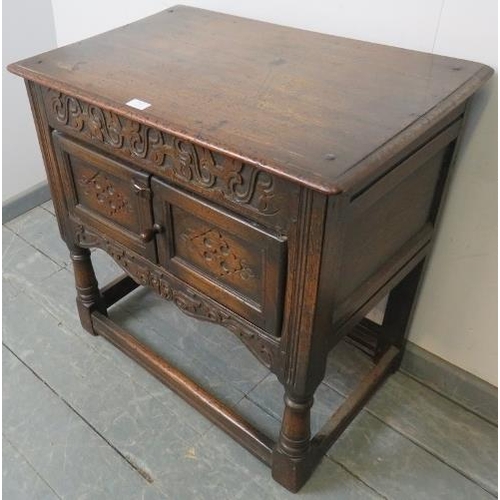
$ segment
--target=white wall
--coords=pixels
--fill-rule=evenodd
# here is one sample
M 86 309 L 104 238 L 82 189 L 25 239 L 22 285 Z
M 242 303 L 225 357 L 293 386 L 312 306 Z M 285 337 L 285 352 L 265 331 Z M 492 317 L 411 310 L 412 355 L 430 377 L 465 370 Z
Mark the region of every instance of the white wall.
M 2 200 L 6 201 L 45 180 L 45 173 L 24 83 L 22 79 L 7 72 L 5 67 L 10 63 L 56 47 L 55 30 L 50 0 L 4 0 L 2 4 L 3 8 L 3 66 L 2 70 L 3 96 L 3 164 L 2 177 L 3 181 Z
M 458 161 L 437 242 L 431 261 L 410 335 L 411 341 L 493 384 L 497 385 L 496 270 L 496 218 L 497 122 L 496 113 L 497 91 L 495 81 L 476 99 Z M 306 3 L 281 0 L 255 0 L 251 2 L 235 2 L 231 0 L 184 1 L 185 4 L 316 31 L 475 60 L 486 63 L 497 69 L 497 6 L 495 0 L 418 0 L 402 2 L 398 0 L 310 0 Z M 58 44 L 63 45 L 135 20 L 172 5 L 174 1 L 156 0 L 138 3 L 134 0 L 93 0 L 81 1 L 52 0 Z
M 412 327 L 410 337 L 413 342 L 497 386 L 497 205 L 498 135 L 497 118 L 498 98 L 497 77 L 496 73 L 482 93 L 476 97 L 457 162 L 456 171 L 445 207 L 436 244 L 428 270 Z M 446 0 L 436 36 L 434 49 L 436 53 L 480 61 L 498 70 L 497 37 L 497 2 L 493 0 Z

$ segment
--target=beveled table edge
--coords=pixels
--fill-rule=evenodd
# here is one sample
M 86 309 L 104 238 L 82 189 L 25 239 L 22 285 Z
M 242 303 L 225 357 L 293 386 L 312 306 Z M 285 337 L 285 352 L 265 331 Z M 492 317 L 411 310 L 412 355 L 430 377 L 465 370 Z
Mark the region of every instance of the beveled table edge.
M 464 102 L 482 86 L 493 74 L 495 70 L 483 64 L 478 71 L 446 98 L 378 148 L 373 151 L 358 163 L 352 165 L 346 172 L 334 179 L 326 179 L 322 176 L 288 168 L 285 170 L 282 165 L 248 156 L 243 152 L 237 151 L 229 145 L 209 137 L 201 137 L 193 131 L 186 130 L 181 125 L 162 122 L 144 112 L 138 112 L 127 106 L 44 75 L 23 66 L 23 60 L 6 66 L 8 71 L 25 79 L 46 87 L 65 93 L 126 117 L 193 143 L 200 146 L 250 165 L 274 175 L 327 195 L 338 195 L 349 190 L 362 177 L 368 176 L 406 147 L 423 132 L 436 124 L 449 112 Z

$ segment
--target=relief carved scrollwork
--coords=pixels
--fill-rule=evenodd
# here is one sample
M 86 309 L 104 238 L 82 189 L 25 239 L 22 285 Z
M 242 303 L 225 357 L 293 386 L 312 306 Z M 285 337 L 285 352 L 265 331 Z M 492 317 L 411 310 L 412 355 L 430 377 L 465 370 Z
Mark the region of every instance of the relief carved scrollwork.
M 231 202 L 243 205 L 261 215 L 270 216 L 277 214 L 280 210 L 275 191 L 275 180 L 270 174 L 235 160 L 214 154 L 209 150 L 146 125 L 136 122 L 112 112 L 50 89 L 44 89 L 44 97 L 50 119 L 60 128 L 79 133 L 91 141 L 102 144 L 121 156 L 139 159 L 153 167 L 166 177 L 173 178 L 197 189 L 216 192 L 219 196 Z
M 76 242 L 83 247 L 98 247 L 104 250 L 132 277 L 141 285 L 150 287 L 163 298 L 172 302 L 185 313 L 196 318 L 218 324 L 226 328 L 242 340 L 249 349 L 266 367 L 271 368 L 273 364 L 273 347 L 267 342 L 263 341 L 258 333 L 249 328 L 245 327 L 243 322 L 222 307 L 218 307 L 213 301 L 207 300 L 185 286 L 178 284 L 177 280 L 173 279 L 153 265 L 133 254 L 128 250 L 101 236 L 88 231 L 81 225 L 77 225 L 75 229 Z

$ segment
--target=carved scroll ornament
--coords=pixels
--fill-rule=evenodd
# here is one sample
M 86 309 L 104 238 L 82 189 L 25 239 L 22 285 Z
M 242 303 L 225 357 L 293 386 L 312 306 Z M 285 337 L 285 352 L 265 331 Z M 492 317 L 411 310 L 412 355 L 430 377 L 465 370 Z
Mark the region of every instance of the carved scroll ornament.
M 171 176 L 182 182 L 202 190 L 214 191 L 229 201 L 246 206 L 262 215 L 268 216 L 275 215 L 279 210 L 279 206 L 275 203 L 275 180 L 270 174 L 235 160 L 223 157 L 218 161 L 213 153 L 209 150 L 146 125 L 142 124 L 80 100 L 50 89 L 45 89 L 45 99 L 49 116 L 58 126 L 79 133 L 92 142 L 101 143 L 110 148 L 116 153 L 127 158 L 139 159 L 148 164 L 167 177 Z

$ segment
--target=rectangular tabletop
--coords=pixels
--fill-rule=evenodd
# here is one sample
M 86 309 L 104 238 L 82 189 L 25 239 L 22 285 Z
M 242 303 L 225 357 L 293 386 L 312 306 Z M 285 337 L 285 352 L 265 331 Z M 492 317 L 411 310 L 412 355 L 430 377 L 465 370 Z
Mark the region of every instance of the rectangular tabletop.
M 26 78 L 87 100 L 206 146 L 324 192 L 337 193 L 348 187 L 349 178 L 369 162 L 374 170 L 386 160 L 379 148 L 403 147 L 411 134 L 471 95 L 493 71 L 483 64 L 299 30 L 183 6 L 177 6 L 117 29 L 12 65 L 8 69 Z M 142 111 L 126 105 L 133 98 L 152 104 Z

